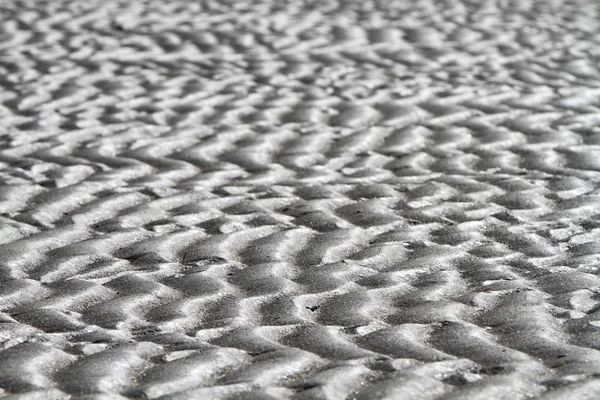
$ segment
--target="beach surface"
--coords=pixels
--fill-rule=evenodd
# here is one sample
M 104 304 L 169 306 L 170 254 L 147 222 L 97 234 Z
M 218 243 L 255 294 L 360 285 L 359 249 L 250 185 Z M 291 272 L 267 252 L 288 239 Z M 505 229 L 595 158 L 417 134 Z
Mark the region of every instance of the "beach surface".
M 592 400 L 600 398 L 600 9 L 598 1 L 414 0 L 233 1 L 133 0 L 4 0 L 0 5 L 0 398 L 17 400 L 58 399 L 89 400 L 136 399 L 444 400 L 495 399 Z

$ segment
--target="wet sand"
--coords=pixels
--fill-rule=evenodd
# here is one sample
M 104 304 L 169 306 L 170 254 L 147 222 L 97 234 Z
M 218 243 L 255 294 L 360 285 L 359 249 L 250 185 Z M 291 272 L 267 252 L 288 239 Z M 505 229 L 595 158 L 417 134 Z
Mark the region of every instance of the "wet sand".
M 77 1 L 7 0 L 0 8 L 0 396 L 9 399 L 370 399 L 600 399 L 600 276 L 600 196 L 600 73 L 597 66 L 600 35 L 599 5 L 593 1 L 200 1 Z

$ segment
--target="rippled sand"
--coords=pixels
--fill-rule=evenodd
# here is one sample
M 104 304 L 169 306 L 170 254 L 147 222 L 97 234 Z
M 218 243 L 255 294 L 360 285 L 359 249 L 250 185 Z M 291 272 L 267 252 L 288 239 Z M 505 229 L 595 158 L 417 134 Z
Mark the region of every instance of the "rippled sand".
M 600 192 L 600 4 L 595 1 L 488 0 L 360 1 L 7 0 L 0 3 L 0 397 L 17 400 L 54 399 L 104 400 L 113 399 L 530 399 L 559 400 L 600 399 Z

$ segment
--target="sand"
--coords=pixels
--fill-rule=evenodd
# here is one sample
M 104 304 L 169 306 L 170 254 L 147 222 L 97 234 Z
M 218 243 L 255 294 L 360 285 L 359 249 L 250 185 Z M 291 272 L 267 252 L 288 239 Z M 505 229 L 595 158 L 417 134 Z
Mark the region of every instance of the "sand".
M 600 17 L 596 1 L 440 1 L 356 1 L 6 0 L 0 9 L 0 397 L 10 399 L 369 399 L 600 399 L 600 193 Z

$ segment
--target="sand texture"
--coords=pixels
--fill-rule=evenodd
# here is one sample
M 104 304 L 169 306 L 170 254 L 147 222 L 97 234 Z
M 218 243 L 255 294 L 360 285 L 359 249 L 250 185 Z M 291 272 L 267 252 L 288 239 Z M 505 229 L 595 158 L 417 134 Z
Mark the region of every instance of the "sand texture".
M 223 399 L 364 400 L 502 400 L 597 400 L 600 396 L 600 6 L 597 0 L 318 0 L 310 1 L 58 0 L 0 1 L 0 398 L 15 400 Z

